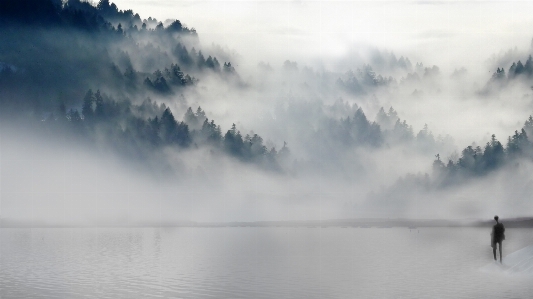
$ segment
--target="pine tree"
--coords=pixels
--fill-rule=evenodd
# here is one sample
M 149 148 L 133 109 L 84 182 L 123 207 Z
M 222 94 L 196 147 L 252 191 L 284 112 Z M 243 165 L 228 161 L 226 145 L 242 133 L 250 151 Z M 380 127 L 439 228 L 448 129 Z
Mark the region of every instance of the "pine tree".
M 197 66 L 199 69 L 203 69 L 205 67 L 206 63 L 206 61 L 201 51 L 199 51 L 197 61 Z
M 184 116 L 184 121 L 193 128 L 195 128 L 198 124 L 198 120 L 196 116 L 193 112 L 191 108 L 192 107 L 189 107 L 186 112 Z
M 104 118 L 104 101 L 99 89 L 96 93 L 95 96 L 95 108 L 94 112 L 95 116 L 96 119 L 101 120 Z
M 210 56 L 208 56 L 207 60 L 205 62 L 206 67 L 207 67 L 214 70 L 215 66 L 214 65 L 213 58 Z
M 86 94 L 83 100 L 82 109 L 82 113 L 84 120 L 88 121 L 92 121 L 94 117 L 94 108 L 93 108 L 95 100 L 94 95 L 91 89 L 89 89 Z

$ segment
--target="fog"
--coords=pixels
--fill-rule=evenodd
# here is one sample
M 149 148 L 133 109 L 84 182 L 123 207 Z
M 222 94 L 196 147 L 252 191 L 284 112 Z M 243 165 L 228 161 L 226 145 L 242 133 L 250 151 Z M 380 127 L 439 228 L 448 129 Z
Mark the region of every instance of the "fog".
M 263 74 L 257 74 L 257 65 L 261 62 L 269 63 L 276 70 L 282 69 L 285 60 L 297 62 L 300 70 L 307 66 L 318 72 L 336 72 L 341 74 L 359 68 L 365 63 L 377 69 L 372 60 L 372 50 L 384 51 L 409 58 L 413 65 L 419 61 L 426 67 L 437 65 L 440 69 L 442 79 L 437 85 L 438 93 L 425 90 L 425 97 L 416 101 L 405 100 L 415 89 L 383 98 L 368 113 L 373 117 L 380 106 L 392 106 L 416 129 L 420 129 L 426 124 L 439 134 L 449 134 L 462 144 L 487 141 L 492 133 L 503 137 L 514 131 L 530 114 L 532 101 L 515 99 L 531 92 L 524 90 L 501 96 L 514 98 L 514 106 L 475 98 L 472 92 L 483 87 L 497 67 L 508 68 L 513 61 L 526 60 L 531 51 L 531 21 L 526 13 L 533 4 L 523 1 L 503 2 L 435 1 L 378 1 L 374 2 L 354 1 L 323 2 L 319 1 L 182 1 L 178 2 L 116 1 L 118 6 L 130 7 L 135 11 L 143 12 L 141 16 L 154 16 L 161 20 L 177 18 L 200 31 L 200 43 L 204 45 L 219 44 L 238 53 L 238 71 L 244 79 L 264 80 Z M 454 70 L 465 67 L 468 73 L 458 82 L 448 82 Z M 328 91 L 328 98 L 323 101 L 337 99 Z M 261 97 L 272 98 L 261 90 Z M 239 98 L 259 97 L 253 94 Z M 405 74 L 394 77 L 399 81 Z M 304 83 L 299 77 L 296 83 Z
M 414 61 L 436 64 L 450 72 L 456 67 L 463 66 L 475 72 L 475 67 L 499 51 L 521 46 L 529 46 L 531 38 L 526 32 L 532 23 L 527 14 L 532 4 L 525 1 L 497 2 L 451 1 L 283 1 L 154 1 L 135 0 L 131 1 L 115 1 L 119 7 L 130 7 L 144 18 L 152 16 L 162 20 L 176 18 L 202 32 L 201 39 L 205 44 L 213 42 L 235 49 L 254 67 L 258 61 L 272 60 L 271 64 L 280 65 L 284 60 L 315 59 L 326 65 L 334 64 L 335 58 L 348 52 L 353 45 L 363 45 L 385 49 L 410 57 Z
M 530 70 L 509 74 L 512 63 L 525 63 L 532 52 L 533 23 L 528 16 L 533 4 L 525 2 L 415 1 L 342 2 L 289 1 L 118 1 L 114 1 L 120 10 L 130 9 L 141 16 L 136 25 L 123 23 L 118 35 L 35 24 L 2 32 L 0 38 L 8 40 L 21 32 L 25 38 L 11 50 L 0 46 L 0 87 L 4 111 L 24 111 L 15 117 L 9 112 L 1 113 L 1 218 L 16 223 L 32 222 L 36 225 L 106 225 L 177 224 L 192 221 L 218 222 L 227 221 L 306 220 L 381 217 L 484 219 L 498 213 L 502 218 L 523 216 L 530 207 L 532 157 L 529 139 L 518 136 L 523 126 L 529 137 L 532 129 L 524 124 L 533 111 Z M 500 140 L 507 158 L 491 158 L 484 145 Z M 53 59 L 38 46 L 16 55 L 16 48 L 26 42 L 52 49 Z M 204 57 L 218 58 L 219 67 L 204 66 L 195 60 L 200 50 Z M 202 124 L 206 118 L 221 129 L 215 141 Z M 244 140 L 244 146 L 235 150 L 226 133 Z M 466 163 L 470 154 L 462 151 L 469 146 L 482 150 L 474 153 L 473 164 Z M 177 18 L 186 29 L 174 32 L 167 28 Z M 183 56 L 182 46 L 192 59 L 188 66 Z M 109 18 L 114 33 L 119 19 Z M 504 68 L 506 76 L 497 79 L 498 69 Z M 148 31 L 138 30 L 143 22 L 148 23 Z M 175 64 L 181 68 L 179 76 L 173 73 Z M 155 142 L 150 130 L 158 127 Z M 156 28 L 160 20 L 167 30 Z M 200 112 L 191 117 L 188 108 Z M 157 21 L 144 21 L 153 16 Z M 156 116 L 162 123 L 153 123 Z

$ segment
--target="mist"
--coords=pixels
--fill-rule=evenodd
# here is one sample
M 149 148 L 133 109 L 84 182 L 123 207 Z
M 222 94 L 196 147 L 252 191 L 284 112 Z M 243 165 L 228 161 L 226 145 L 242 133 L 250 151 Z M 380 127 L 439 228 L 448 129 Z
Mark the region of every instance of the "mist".
M 194 221 L 207 222 L 308 220 L 359 218 L 485 218 L 498 212 L 504 217 L 520 217 L 530 205 L 531 131 L 526 122 L 533 111 L 530 64 L 532 24 L 526 13 L 532 4 L 524 2 L 381 2 L 235 2 L 217 1 L 193 2 L 141 1 L 115 1 L 116 7 L 73 1 L 55 4 L 59 17 L 29 24 L 6 16 L 0 38 L 7 43 L 22 35 L 12 48 L 0 46 L 1 150 L 2 171 L 1 220 L 39 225 L 109 225 L 176 224 Z M 502 159 L 492 163 L 484 145 L 498 141 L 502 143 Z M 475 157 L 486 157 L 477 164 L 467 164 L 470 146 Z M 75 10 L 91 16 L 79 22 Z M 518 61 L 525 65 L 525 71 L 516 70 Z

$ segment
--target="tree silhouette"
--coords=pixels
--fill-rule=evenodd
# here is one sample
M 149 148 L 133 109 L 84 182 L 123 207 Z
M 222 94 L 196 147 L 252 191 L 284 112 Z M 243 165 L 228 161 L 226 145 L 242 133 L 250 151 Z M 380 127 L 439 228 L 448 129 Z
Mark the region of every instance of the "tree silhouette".
M 95 98 L 93 93 L 91 89 L 89 89 L 86 94 L 83 100 L 82 108 L 82 112 L 83 118 L 87 121 L 92 121 L 94 118 L 94 106 Z

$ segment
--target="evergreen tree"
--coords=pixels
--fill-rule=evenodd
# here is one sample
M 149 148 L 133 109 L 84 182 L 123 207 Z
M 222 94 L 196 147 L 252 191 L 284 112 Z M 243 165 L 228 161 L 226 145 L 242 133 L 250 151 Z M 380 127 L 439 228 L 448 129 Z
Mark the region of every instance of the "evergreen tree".
M 419 143 L 422 147 L 426 148 L 430 148 L 434 147 L 435 143 L 435 140 L 433 135 L 431 131 L 429 131 L 428 126 L 429 125 L 425 124 L 422 130 L 417 134 L 416 139 L 417 143 Z
M 191 142 L 191 138 L 189 129 L 188 125 L 184 122 L 182 120 L 177 126 L 175 139 L 177 144 L 181 146 L 185 147 L 189 146 Z
M 95 107 L 94 114 L 96 119 L 101 120 L 104 118 L 104 101 L 99 89 L 96 93 L 95 96 Z
M 109 9 L 110 7 L 110 5 L 109 0 L 100 0 L 98 4 L 97 5 L 97 9 L 101 11 L 105 11 Z
M 168 32 L 173 33 L 178 33 L 182 31 L 183 29 L 183 27 L 180 21 L 178 20 L 176 20 L 170 24 L 166 29 Z
M 198 56 L 196 49 L 193 46 L 192 49 L 190 51 L 190 56 L 192 60 L 193 65 L 195 63 L 196 63 Z
M 200 105 L 197 109 L 196 113 L 195 114 L 196 118 L 200 121 L 202 121 L 207 118 L 206 117 L 205 112 L 201 109 Z
M 170 83 L 174 85 L 185 85 L 184 76 L 184 75 L 180 68 L 177 64 L 171 64 L 171 68 L 168 75 Z
M 205 67 L 206 63 L 206 61 L 201 51 L 199 51 L 197 61 L 197 66 L 199 69 L 203 69 Z
M 205 140 L 213 144 L 218 145 L 222 139 L 221 131 L 220 127 L 215 124 L 213 120 L 211 120 L 211 122 L 206 118 L 203 123 L 201 130 L 201 134 Z
M 385 112 L 383 107 L 381 107 L 376 116 L 376 119 L 377 123 L 386 128 L 389 124 L 389 121 L 387 113 Z
M 136 87 L 137 79 L 137 75 L 134 69 L 129 67 L 125 69 L 124 76 L 127 86 L 134 88 Z
M 440 158 L 440 154 L 438 154 L 434 156 L 436 157 L 436 158 L 433 163 L 433 171 L 434 173 L 438 173 L 442 172 L 445 168 L 444 164 L 441 160 Z
M 227 73 L 235 73 L 235 69 L 234 68 L 231 64 L 231 62 L 227 62 L 229 63 L 224 63 L 224 71 Z
M 508 77 L 511 79 L 515 77 L 516 76 L 516 72 L 517 64 L 513 62 L 513 63 L 510 68 L 508 72 Z
M 237 131 L 235 124 L 233 124 L 230 130 L 228 130 L 224 137 L 224 147 L 226 151 L 232 155 L 239 157 L 242 157 L 243 152 L 242 154 L 243 143 L 242 136 L 239 131 Z
M 533 74 L 533 59 L 531 55 L 530 54 L 524 66 L 524 73 L 526 73 L 530 78 Z
M 215 67 L 213 59 L 211 56 L 208 56 L 207 60 L 205 62 L 206 67 L 207 67 L 214 70 Z
M 95 100 L 94 95 L 91 89 L 89 89 L 86 94 L 83 100 L 82 109 L 82 114 L 85 120 L 87 121 L 91 121 L 94 117 L 94 108 L 93 108 Z
M 533 116 L 532 118 L 531 114 L 524 124 L 523 128 L 528 136 L 533 136 Z
M 381 130 L 379 125 L 375 123 L 370 123 L 367 119 L 364 113 L 361 108 L 356 110 L 352 123 L 353 125 L 353 140 L 361 144 L 367 144 L 371 145 L 376 146 L 380 145 L 382 141 Z
M 155 72 L 154 70 L 153 76 L 154 80 L 153 81 L 149 80 L 145 80 L 145 84 L 149 87 L 158 92 L 164 94 L 166 93 L 170 93 L 171 90 L 167 83 L 166 79 L 164 78 L 163 73 L 158 68 Z
M 521 129 L 521 132 L 515 131 L 514 135 L 509 137 L 507 145 L 507 151 L 509 154 L 511 158 L 517 157 L 524 153 L 529 152 L 530 148 L 530 143 L 526 132 L 525 129 Z
M 259 135 L 255 134 L 251 137 L 249 141 L 251 146 L 250 147 L 250 153 L 252 157 L 259 157 L 265 154 L 267 150 L 267 149 L 263 144 L 263 140 Z
M 515 73 L 516 75 L 520 75 L 520 74 L 524 73 L 525 69 L 521 61 L 519 60 L 517 64 L 516 65 Z
M 180 43 L 178 43 L 175 48 L 173 52 L 173 53 L 179 61 L 181 65 L 185 67 L 186 68 L 191 67 L 193 63 L 193 60 L 190 55 L 185 46 Z
M 81 122 L 81 117 L 77 109 L 70 109 L 68 113 L 67 114 L 67 119 L 72 123 L 77 123 Z
M 148 124 L 146 129 L 146 133 L 149 143 L 153 145 L 158 145 L 161 143 L 161 139 L 159 135 L 160 133 L 161 124 L 157 115 L 153 120 L 149 118 L 148 120 Z
M 492 76 L 492 80 L 502 80 L 506 78 L 505 71 L 502 67 L 500 70 L 499 66 L 497 70 Z
M 392 131 L 393 140 L 394 140 L 402 142 L 411 141 L 414 137 L 414 135 L 412 127 L 407 124 L 405 120 L 403 122 L 398 118 Z
M 214 65 L 213 69 L 217 72 L 219 72 L 221 68 L 220 65 L 220 64 L 216 57 L 214 57 L 213 60 L 213 65 Z
M 471 146 L 466 147 L 468 148 L 463 149 L 461 158 L 460 158 L 458 163 L 461 168 L 467 170 L 474 171 L 476 167 L 475 168 L 476 158 L 476 153 L 475 149 Z
M 163 113 L 161 117 L 160 124 L 161 134 L 161 138 L 167 143 L 172 143 L 176 134 L 177 130 L 177 122 L 169 108 L 166 108 Z
M 149 79 L 151 78 L 146 77 L 144 81 L 143 82 L 144 85 L 151 89 L 155 88 L 154 87 L 153 82 Z
M 287 142 L 284 141 L 283 147 L 282 147 L 278 153 L 279 158 L 282 160 L 286 160 L 288 159 L 290 155 L 290 151 L 288 147 L 287 146 Z M 266 146 L 265 149 L 266 151 Z
M 491 137 L 491 141 L 486 143 L 485 149 L 483 155 L 484 168 L 487 170 L 491 170 L 496 168 L 502 164 L 504 159 L 504 149 L 502 145 L 496 138 L 494 134 Z
M 186 112 L 184 116 L 184 120 L 187 124 L 193 128 L 197 127 L 198 125 L 198 120 L 196 116 L 193 112 L 191 108 L 192 107 L 189 107 Z

